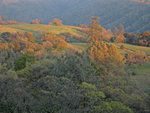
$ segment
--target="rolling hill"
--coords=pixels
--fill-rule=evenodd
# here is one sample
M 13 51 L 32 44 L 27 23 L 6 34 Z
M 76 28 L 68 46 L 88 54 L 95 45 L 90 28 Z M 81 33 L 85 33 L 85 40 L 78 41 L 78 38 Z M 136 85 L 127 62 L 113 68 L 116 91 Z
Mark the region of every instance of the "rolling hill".
M 1 0 L 0 3 L 0 15 L 2 15 L 3 16 L 5 20 L 14 20 L 27 22 L 31 22 L 32 20 L 37 18 L 43 20 L 44 23 L 47 23 L 54 18 L 58 18 L 62 19 L 64 24 L 69 25 L 75 25 L 89 23 L 89 18 L 92 16 L 97 16 L 101 18 L 101 23 L 105 28 L 109 28 L 113 29 L 115 25 L 116 27 L 120 26 L 122 23 L 125 27 L 126 32 L 130 32 L 134 33 L 146 31 L 150 30 L 150 5 L 148 5 L 149 1 L 145 0 L 142 3 L 138 0 L 106 0 L 75 0 L 77 1 L 69 0 L 43 0 L 45 1 L 39 0 L 8 0 Z
M 81 31 L 80 33 L 81 28 L 73 26 L 69 26 L 65 25 L 61 26 L 47 25 L 41 24 L 35 25 L 37 24 L 15 24 L 13 25 L 1 25 L 0 28 L 0 33 L 5 32 L 24 32 L 28 31 L 30 32 L 37 33 L 44 32 L 53 33 L 57 35 L 68 33 L 73 36 L 78 37 L 84 37 L 85 33 L 84 35 Z
M 40 38 L 42 32 L 47 33 L 52 33 L 58 36 L 61 35 L 67 36 L 66 37 L 66 41 L 68 38 L 69 42 L 85 42 L 87 37 L 85 36 L 87 35 L 82 32 L 80 27 L 71 26 L 67 25 L 57 26 L 53 25 L 37 24 L 13 24 L 11 25 L 0 25 L 0 33 L 7 32 L 13 33 L 14 32 L 32 32 L 36 38 Z

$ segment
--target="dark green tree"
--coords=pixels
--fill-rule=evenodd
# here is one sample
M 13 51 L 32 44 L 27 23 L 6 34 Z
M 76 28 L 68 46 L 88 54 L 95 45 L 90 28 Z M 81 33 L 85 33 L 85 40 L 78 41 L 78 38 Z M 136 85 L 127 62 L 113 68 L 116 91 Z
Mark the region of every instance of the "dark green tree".
M 36 61 L 35 56 L 31 54 L 28 54 L 24 56 L 20 56 L 17 60 L 14 67 L 15 71 L 21 70 L 25 68 L 28 64 L 32 64 Z

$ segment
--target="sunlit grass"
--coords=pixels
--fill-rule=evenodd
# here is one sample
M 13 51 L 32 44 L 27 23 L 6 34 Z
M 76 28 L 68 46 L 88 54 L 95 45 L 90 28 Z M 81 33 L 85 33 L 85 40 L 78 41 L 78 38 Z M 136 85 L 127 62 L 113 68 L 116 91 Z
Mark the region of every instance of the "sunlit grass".
M 24 31 L 39 32 L 44 32 L 53 33 L 57 35 L 65 33 L 68 33 L 72 35 L 73 36 L 80 37 L 84 37 L 85 35 L 84 33 L 80 32 L 81 28 L 73 26 L 62 25 L 62 26 L 47 25 L 41 24 L 17 24 L 13 25 L 7 25 L 3 26 L 17 31 L 19 30 Z M 8 32 L 11 32 L 12 30 L 7 29 Z
M 20 32 L 18 31 L 22 32 L 24 31 L 17 29 L 6 26 L 4 26 L 0 25 L 0 33 L 7 32 Z
M 119 46 L 123 45 L 124 47 L 125 48 L 134 52 L 138 50 L 140 51 L 144 51 L 149 57 L 150 55 L 150 47 L 146 47 L 133 45 L 124 43 L 113 43 L 117 46 Z
M 88 48 L 88 44 L 86 43 L 70 43 L 72 46 L 78 49 L 85 50 Z

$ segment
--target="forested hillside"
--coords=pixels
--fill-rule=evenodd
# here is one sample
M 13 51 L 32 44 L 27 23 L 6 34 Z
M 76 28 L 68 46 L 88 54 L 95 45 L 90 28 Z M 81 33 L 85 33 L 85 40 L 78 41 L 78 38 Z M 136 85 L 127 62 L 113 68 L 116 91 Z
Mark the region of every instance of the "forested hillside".
M 0 25 L 0 112 L 5 113 L 148 113 L 150 110 L 150 87 L 149 65 L 150 67 L 149 58 L 150 32 L 146 32 L 135 35 L 130 33 L 125 33 L 123 25 L 113 31 L 107 30 L 99 24 L 99 18 L 95 17 L 92 17 L 89 25 L 85 27 L 82 26 L 78 27 L 62 25 L 61 23 L 57 24 L 53 20 L 50 25 L 36 24 L 37 20 L 30 24 L 20 24 L 18 23 L 14 24 Z M 141 46 L 135 46 L 124 43 L 130 43 L 137 45 Z M 1 22 L 6 22 L 1 20 Z M 58 23 L 58 19 L 56 19 Z M 146 46 L 148 47 L 141 47 Z
M 146 31 L 150 29 L 150 21 L 149 23 L 150 17 L 150 6 L 147 4 L 143 4 L 148 2 L 145 1 L 144 3 L 138 2 L 139 1 L 134 2 L 131 0 L 106 0 L 108 1 L 100 0 L 75 0 L 77 1 L 69 0 L 55 0 L 57 1 L 49 0 L 42 1 L 40 0 L 37 1 L 33 0 L 29 0 L 25 1 L 23 0 L 15 1 L 9 0 L 7 1 L 3 0 L 5 1 L 1 1 L 0 10 L 0 15 L 1 15 L 6 19 L 22 21 L 29 22 L 37 18 L 43 21 L 43 23 L 47 23 L 51 20 L 56 17 L 62 19 L 64 24 L 75 25 L 87 23 L 89 22 L 89 17 L 94 16 L 101 17 L 101 23 L 105 28 L 109 28 L 113 29 L 115 25 L 116 27 L 120 26 L 121 23 L 125 26 L 125 30 L 128 32 L 134 32 L 132 33 L 142 32 Z M 11 13 L 8 11 L 12 11 Z
M 150 113 L 150 4 L 149 0 L 0 0 L 0 113 Z

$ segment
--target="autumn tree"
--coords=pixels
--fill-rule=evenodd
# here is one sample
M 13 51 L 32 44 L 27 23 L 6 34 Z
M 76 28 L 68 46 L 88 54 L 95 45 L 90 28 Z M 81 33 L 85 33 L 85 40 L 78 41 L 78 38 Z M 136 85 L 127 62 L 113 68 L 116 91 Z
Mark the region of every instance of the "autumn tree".
M 35 41 L 34 37 L 32 33 L 33 32 L 25 32 L 25 35 L 28 39 L 28 41 L 34 43 Z
M 112 29 L 107 29 L 109 30 L 104 30 L 103 33 L 103 37 L 104 41 L 105 41 L 109 42 L 111 39 L 113 35 L 112 31 L 110 30 Z
M 121 55 L 119 50 L 117 50 L 117 49 L 114 45 L 110 45 L 106 42 L 102 41 L 102 28 L 98 22 L 99 18 L 92 17 L 92 21 L 89 29 L 88 42 L 90 46 L 88 49 L 88 52 L 91 57 L 98 63 L 103 65 L 110 64 L 114 64 L 118 66 L 122 66 L 124 63 L 123 56 Z
M 109 55 L 108 52 L 108 45 L 107 47 L 106 42 L 103 41 L 99 42 L 97 41 L 91 45 L 88 50 L 89 54 L 96 62 L 100 62 L 102 64 L 106 64 L 107 59 Z
M 123 66 L 125 62 L 124 58 L 120 53 L 120 52 L 116 47 L 114 44 L 113 44 L 109 45 L 108 49 L 109 47 L 108 52 L 109 56 L 107 60 L 108 60 L 108 64 L 116 66 L 121 67 Z
M 37 19 L 34 20 L 30 23 L 33 24 L 41 24 L 43 22 L 41 20 Z
M 18 22 L 16 21 L 11 20 L 7 21 L 7 24 L 18 24 Z
M 114 35 L 112 39 L 111 39 L 113 42 L 122 43 L 125 41 L 124 33 L 125 31 L 124 30 L 124 26 L 122 25 L 121 24 L 119 30 L 116 26 L 113 32 L 113 36 Z
M 122 43 L 126 40 L 125 39 L 124 35 L 120 34 L 121 35 L 116 36 L 114 40 L 114 42 L 118 43 Z
M 137 51 L 130 54 L 127 54 L 126 57 L 128 66 L 129 65 L 133 65 L 138 64 L 142 65 L 148 62 L 149 60 L 149 59 L 145 52 L 141 51 Z
M 139 33 L 135 35 L 136 34 L 129 33 L 125 33 L 124 35 L 126 39 L 126 43 L 137 45 L 150 47 L 150 32 L 146 31 L 148 32 Z
M 124 63 L 124 61 L 123 57 L 120 53 L 120 51 L 114 46 L 116 45 L 110 45 L 107 43 L 103 41 L 99 42 L 97 42 L 90 46 L 88 50 L 89 53 L 92 58 L 97 62 L 103 65 L 106 65 L 107 64 L 120 66 L 122 67 Z
M 125 33 L 124 26 L 122 25 L 120 25 L 119 30 L 116 26 L 114 29 L 113 34 L 115 36 L 123 35 Z
M 131 44 L 137 44 L 138 43 L 138 39 L 137 39 L 136 35 L 135 35 L 131 33 L 126 33 L 124 34 L 126 41 L 124 42 Z
M 113 33 L 113 34 L 115 37 L 119 35 L 120 33 L 119 29 L 116 27 L 115 26 Z
M 47 50 L 49 46 L 49 49 L 56 48 L 62 49 L 67 48 L 68 44 L 65 40 L 65 38 L 66 37 L 62 36 L 59 37 L 52 33 L 43 33 L 42 36 L 41 40 L 43 41 L 43 46 L 47 48 Z M 48 46 L 46 47 L 46 46 L 46 45 Z
M 137 34 L 137 38 L 139 41 L 139 45 L 144 46 L 148 46 L 149 48 L 150 44 L 150 32 L 142 32 L 144 33 Z
M 63 25 L 62 22 L 63 21 L 57 18 L 54 18 L 53 20 L 49 22 L 49 25 L 54 25 L 59 26 Z
M 99 19 L 101 18 L 96 17 L 92 17 L 91 19 L 91 23 L 89 27 L 88 37 L 88 41 L 87 39 L 88 43 L 92 44 L 90 43 L 96 43 L 96 41 L 100 42 L 102 39 L 102 28 L 100 24 L 99 23 Z

